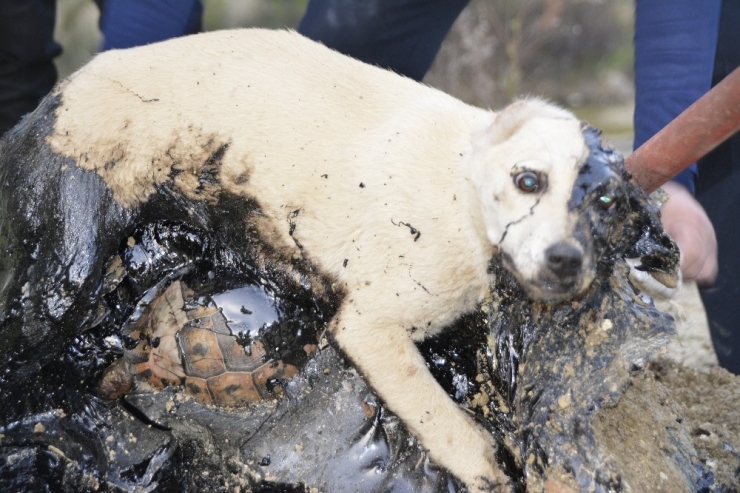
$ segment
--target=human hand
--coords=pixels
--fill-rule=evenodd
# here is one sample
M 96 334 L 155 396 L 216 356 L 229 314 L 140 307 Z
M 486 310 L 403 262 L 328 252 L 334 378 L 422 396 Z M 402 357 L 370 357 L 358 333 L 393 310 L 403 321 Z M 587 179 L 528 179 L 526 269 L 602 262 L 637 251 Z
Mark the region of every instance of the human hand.
M 712 285 L 716 278 L 718 268 L 716 235 L 712 224 L 703 208 L 685 187 L 675 182 L 668 182 L 662 186 L 670 198 L 661 208 L 661 220 L 666 231 L 678 245 L 681 252 L 681 270 L 684 280 L 693 280 L 700 286 Z

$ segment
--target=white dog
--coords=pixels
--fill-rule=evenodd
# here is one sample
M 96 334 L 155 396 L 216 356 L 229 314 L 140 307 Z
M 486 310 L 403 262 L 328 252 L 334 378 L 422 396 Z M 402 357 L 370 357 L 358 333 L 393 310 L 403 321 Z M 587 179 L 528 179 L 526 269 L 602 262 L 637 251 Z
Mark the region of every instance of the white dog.
M 149 205 L 166 193 L 171 207 L 196 224 L 217 227 L 219 214 L 240 214 L 222 205 L 227 196 L 252 204 L 235 220 L 245 224 L 244 246 L 257 252 L 254 261 L 280 269 L 336 304 L 327 332 L 388 406 L 420 440 L 436 461 L 456 475 L 473 491 L 507 490 L 511 484 L 496 464 L 494 439 L 446 395 L 431 375 L 413 342 L 437 333 L 483 301 L 492 280 L 487 267 L 498 252 L 519 281 L 538 300 L 565 300 L 581 293 L 594 277 L 595 257 L 579 214 L 580 203 L 592 197 L 586 192 L 600 185 L 604 214 L 608 214 L 621 182 L 618 174 L 600 173 L 598 183 L 585 182 L 576 201 L 575 183 L 583 177 L 590 150 L 580 122 L 569 112 L 537 100 L 522 100 L 497 113 L 472 107 L 436 90 L 341 55 L 290 31 L 238 30 L 202 34 L 139 48 L 103 53 L 59 85 L 35 117 L 54 122 L 45 140 L 56 164 L 47 166 L 63 180 L 72 172 L 100 179 L 119 214 L 113 219 L 59 213 L 64 228 L 72 221 L 90 221 L 91 226 L 69 231 L 92 231 L 107 226 L 96 234 L 125 236 L 138 221 L 151 220 L 162 211 Z M 70 287 L 100 276 L 94 269 L 66 269 Z M 79 204 L 91 204 L 101 199 L 76 191 Z M 85 205 L 61 205 L 74 212 Z

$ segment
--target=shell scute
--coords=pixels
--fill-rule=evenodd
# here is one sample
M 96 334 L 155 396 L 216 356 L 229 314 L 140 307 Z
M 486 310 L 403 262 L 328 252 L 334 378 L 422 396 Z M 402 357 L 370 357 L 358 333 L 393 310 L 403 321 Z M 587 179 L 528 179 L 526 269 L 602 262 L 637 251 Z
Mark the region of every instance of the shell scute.
M 230 371 L 251 371 L 256 369 L 265 363 L 267 356 L 264 347 L 260 341 L 253 341 L 249 348 L 248 352 L 245 347 L 238 343 L 236 337 L 232 336 L 219 336 L 219 344 L 224 356 L 225 367 Z
M 153 372 L 170 383 L 178 385 L 185 376 L 185 370 L 181 362 L 180 351 L 175 337 L 171 335 L 160 338 L 156 347 L 152 344 L 151 354 L 149 359 Z
M 207 380 L 200 378 L 188 376 L 185 380 L 184 388 L 186 392 L 194 397 L 200 404 L 213 404 L 213 398 L 209 389 Z
M 150 338 L 163 338 L 167 336 L 173 336 L 188 322 L 188 318 L 186 314 L 182 309 L 185 302 L 183 296 L 181 287 L 179 282 L 175 282 L 158 297 L 153 302 L 149 314 L 148 326 L 150 330 Z
M 276 382 L 280 383 L 281 380 L 287 380 L 295 376 L 298 372 L 297 368 L 292 365 L 287 365 L 280 361 L 272 361 L 265 364 L 253 372 L 252 376 L 255 386 L 261 393 L 264 399 L 273 398 L 283 393 L 282 386 L 276 386 L 271 383 Z
M 233 337 L 229 328 L 225 317 L 222 312 L 218 310 L 210 316 L 210 321 L 212 325 L 212 329 L 215 333 L 229 337 Z
M 201 378 L 208 378 L 226 371 L 226 367 L 224 363 L 224 357 L 219 346 L 217 337 L 214 332 L 195 327 L 190 326 L 182 329 L 178 334 L 178 339 L 181 353 L 183 356 L 183 362 L 186 374 Z
M 262 397 L 255 387 L 251 372 L 227 372 L 209 379 L 208 380 L 208 387 L 213 396 L 214 400 L 224 405 L 229 405 L 233 406 L 262 400 Z

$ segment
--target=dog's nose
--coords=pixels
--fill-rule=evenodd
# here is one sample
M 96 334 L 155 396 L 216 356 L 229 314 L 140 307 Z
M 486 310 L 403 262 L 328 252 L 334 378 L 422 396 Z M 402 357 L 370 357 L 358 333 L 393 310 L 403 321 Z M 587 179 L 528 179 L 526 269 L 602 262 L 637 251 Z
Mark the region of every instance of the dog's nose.
M 547 249 L 545 253 L 546 257 L 546 264 L 549 269 L 558 276 L 562 278 L 575 276 L 579 271 L 582 265 L 583 256 L 580 250 L 566 243 L 561 242 L 553 245 Z

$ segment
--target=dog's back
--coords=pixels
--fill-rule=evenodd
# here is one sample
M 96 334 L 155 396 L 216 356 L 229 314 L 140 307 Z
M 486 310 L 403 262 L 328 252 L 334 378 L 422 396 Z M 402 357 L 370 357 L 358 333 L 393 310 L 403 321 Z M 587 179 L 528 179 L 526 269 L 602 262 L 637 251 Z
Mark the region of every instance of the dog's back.
M 196 149 L 203 149 L 204 158 L 220 145 L 229 145 L 224 165 L 224 182 L 245 181 L 244 169 L 259 172 L 270 167 L 269 172 L 304 179 L 340 168 L 346 173 L 356 168 L 357 177 L 388 160 L 387 152 L 398 154 L 400 145 L 439 147 L 438 140 L 457 144 L 457 152 L 467 151 L 471 123 L 488 115 L 443 93 L 394 74 L 345 57 L 293 32 L 252 29 L 214 32 L 160 43 L 142 48 L 105 52 L 56 88 L 64 108 L 58 111 L 55 133 L 50 142 L 54 151 L 73 157 L 83 169 L 96 169 L 111 187 L 120 203 L 131 207 L 144 201 L 158 183 L 168 180 L 172 167 L 186 175 L 198 174 Z M 437 155 L 420 169 L 411 161 L 408 176 L 423 178 L 418 172 L 440 173 Z M 188 176 L 181 176 L 181 189 L 188 195 L 199 185 Z M 379 150 L 380 141 L 388 144 Z
M 285 258 L 305 258 L 342 288 L 375 283 L 389 285 L 409 303 L 427 305 L 445 319 L 435 329 L 460 313 L 434 297 L 449 286 L 450 278 L 459 277 L 458 285 L 472 285 L 471 302 L 479 297 L 485 275 L 465 265 L 485 263 L 491 252 L 477 246 L 486 243 L 482 232 L 472 222 L 480 208 L 468 201 L 473 191 L 462 167 L 471 149 L 471 135 L 491 121 L 493 114 L 466 105 L 449 96 L 392 73 L 355 61 L 288 31 L 244 30 L 212 33 L 164 43 L 139 50 L 115 51 L 101 55 L 56 90 L 61 100 L 53 135 L 48 139 L 54 152 L 71 157 L 80 168 L 96 172 L 111 190 L 116 202 L 129 209 L 141 207 L 162 183 L 172 182 L 176 191 L 192 200 L 217 204 L 222 193 L 252 198 L 259 204 L 261 219 L 254 219 L 261 238 Z M 483 241 L 470 243 L 471 235 Z M 452 229 L 462 232 L 450 237 Z

